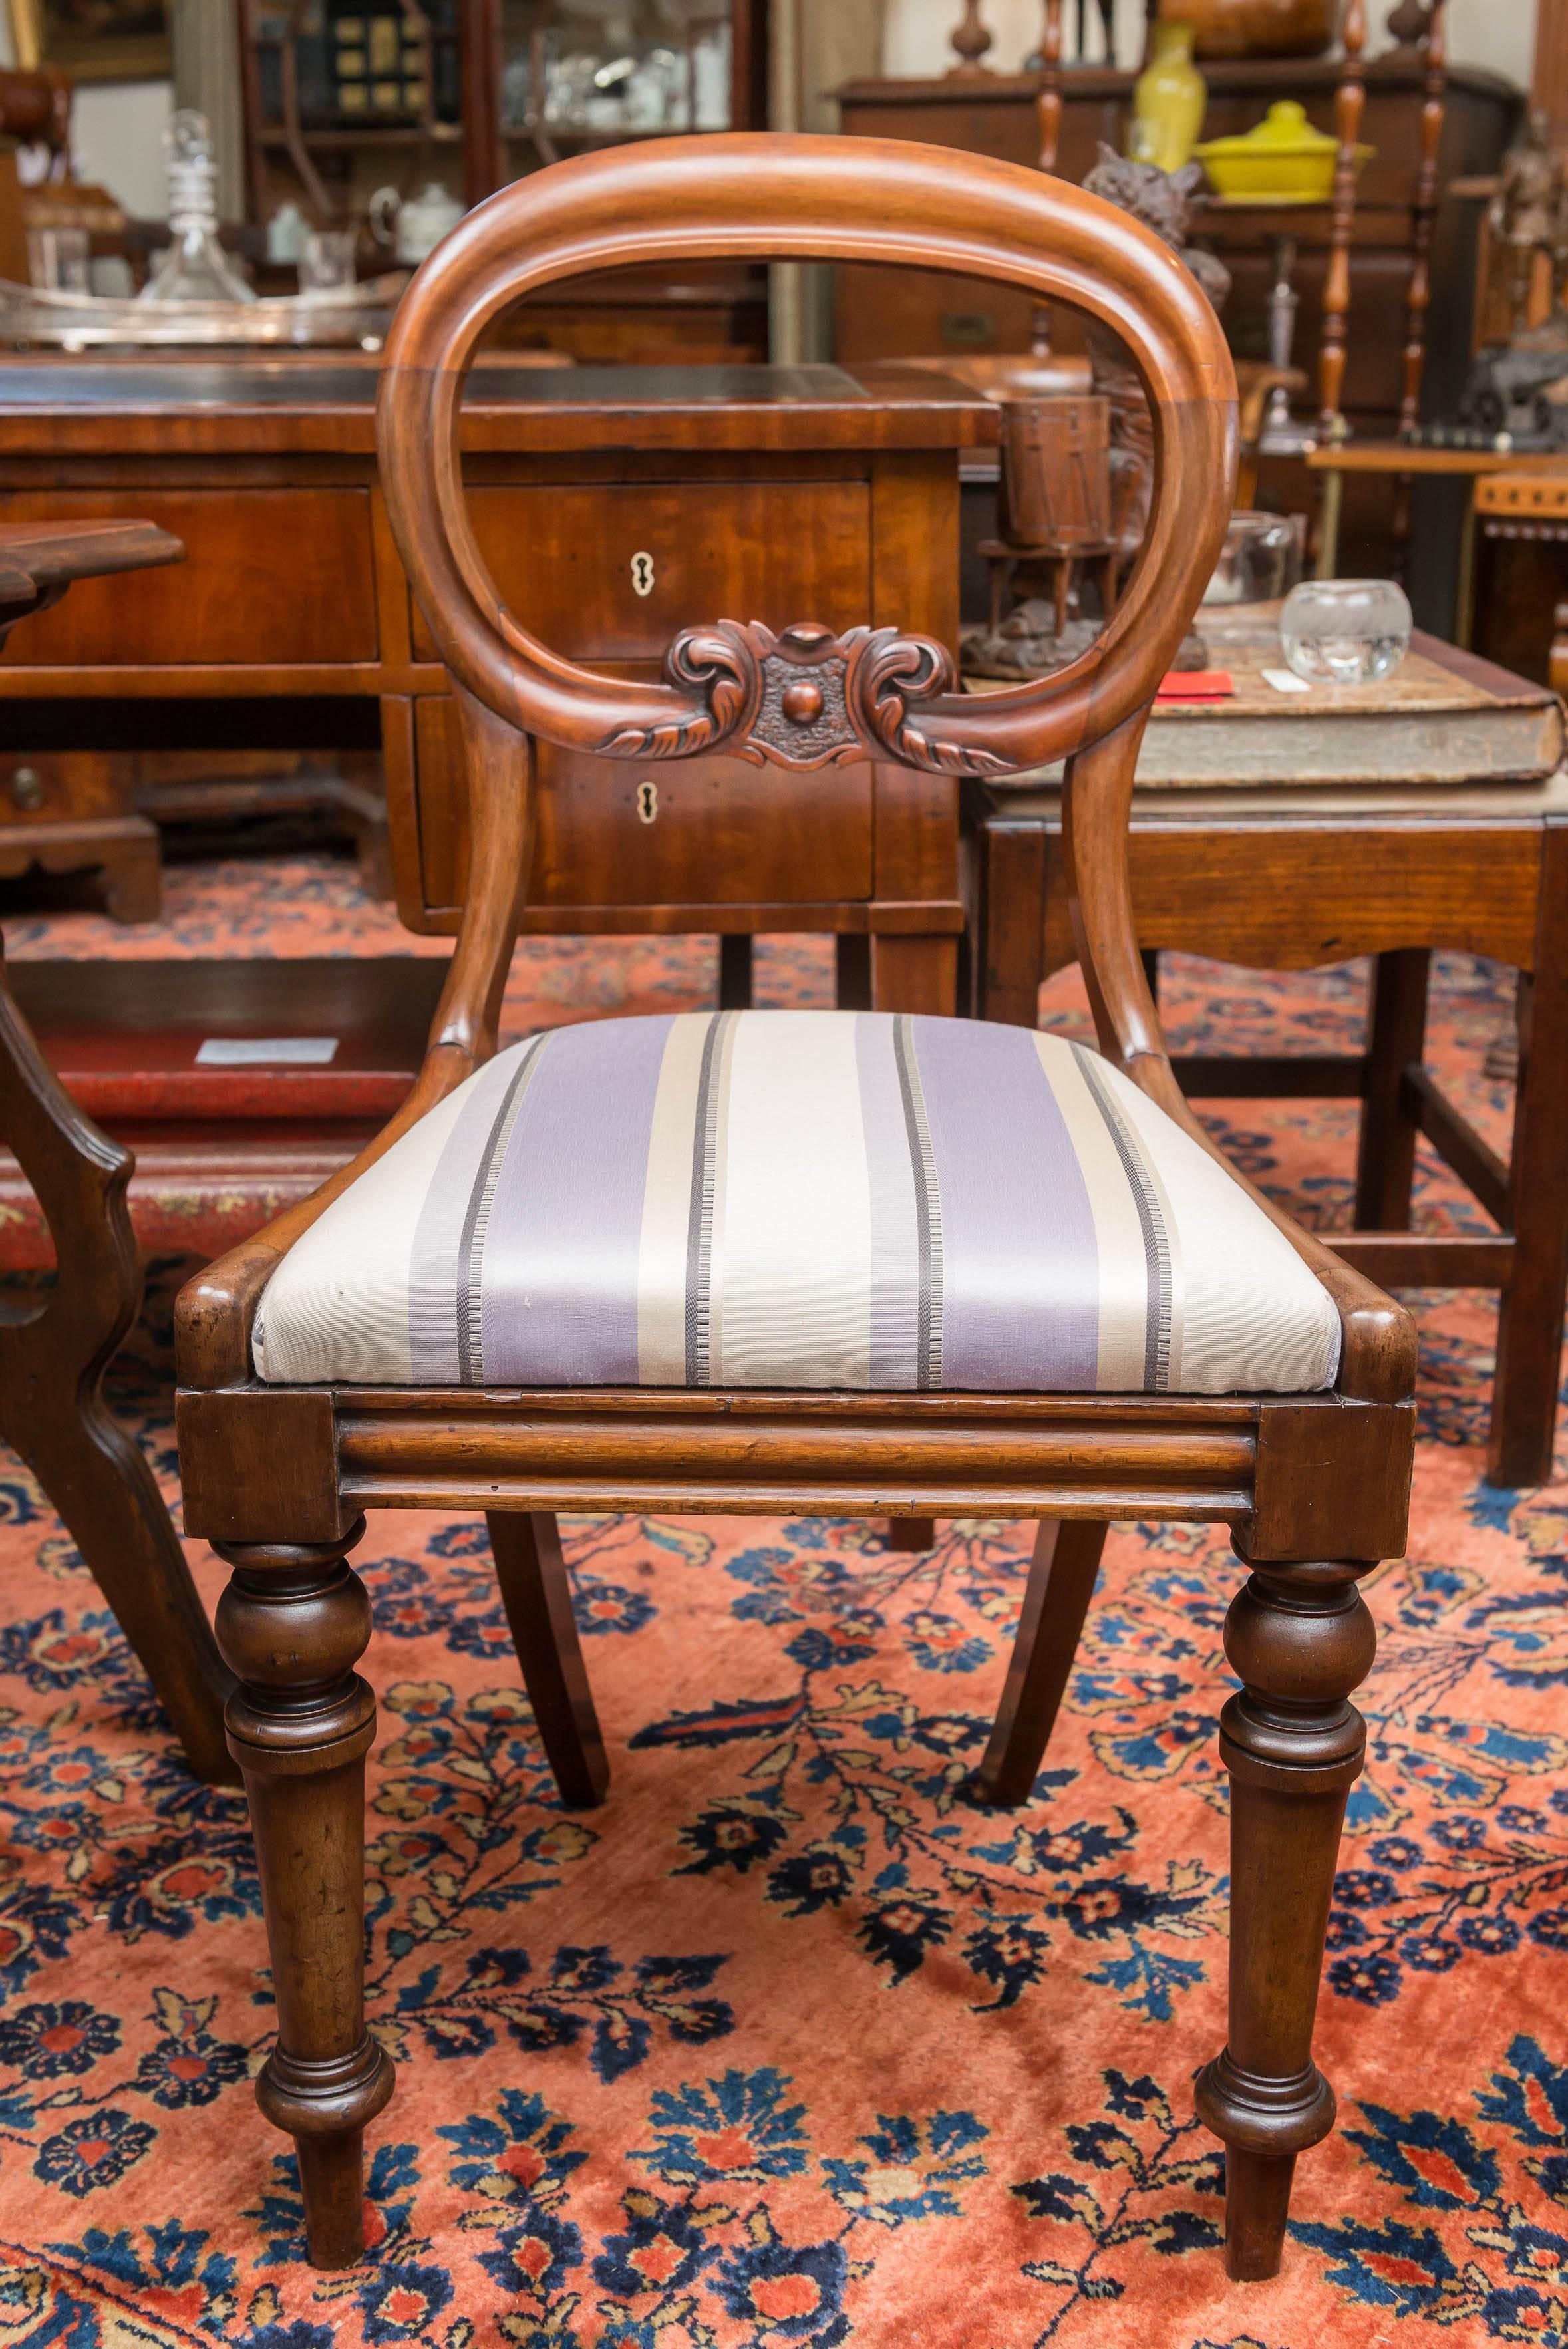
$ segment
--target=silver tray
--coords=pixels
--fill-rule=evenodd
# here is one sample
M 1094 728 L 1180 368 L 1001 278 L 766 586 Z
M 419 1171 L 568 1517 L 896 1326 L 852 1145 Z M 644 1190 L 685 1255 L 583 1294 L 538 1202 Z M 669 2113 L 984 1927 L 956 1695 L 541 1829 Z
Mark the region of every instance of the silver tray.
M 375 347 L 384 336 L 410 272 L 398 270 L 347 287 L 294 296 L 262 298 L 253 303 L 144 301 L 37 288 L 0 278 L 0 342 L 12 348 L 186 347 Z

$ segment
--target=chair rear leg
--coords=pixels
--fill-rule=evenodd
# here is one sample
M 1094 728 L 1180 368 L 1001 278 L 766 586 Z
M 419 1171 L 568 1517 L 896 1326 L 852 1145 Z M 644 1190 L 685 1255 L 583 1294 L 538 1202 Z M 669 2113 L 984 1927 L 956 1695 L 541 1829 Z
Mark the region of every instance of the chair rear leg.
M 1333 2090 L 1312 2059 L 1310 2045 L 1346 1797 L 1364 1764 L 1365 1723 L 1347 1698 L 1371 1668 L 1377 1642 L 1372 1619 L 1356 1585 L 1368 1565 L 1330 1562 L 1259 1568 L 1233 1602 L 1226 1619 L 1225 1653 L 1244 1686 L 1222 1709 L 1220 1749 L 1231 1779 L 1232 1900 L 1228 2044 L 1196 2082 L 1198 2112 L 1227 2146 L 1227 2271 L 1235 2280 L 1264 2280 L 1279 2270 L 1295 2158 L 1327 2135 L 1336 2112 Z
M 1094 1587 L 1107 1529 L 1104 1521 L 1047 1520 L 1040 1523 L 1021 1617 L 992 1736 L 975 1781 L 983 1800 L 995 1807 L 1012 1808 L 1026 1803 L 1032 1791 L 1069 1676 Z
M 608 1761 L 587 1678 L 556 1518 L 552 1514 L 494 1512 L 486 1516 L 498 1578 L 525 1687 L 562 1804 L 571 1808 L 594 1807 L 603 1800 L 610 1782 Z
M 310 2261 L 323 2269 L 354 2265 L 363 2254 L 362 2131 L 393 2093 L 392 2061 L 366 2031 L 364 2012 L 364 1759 L 375 1733 L 375 1700 L 369 1685 L 352 1670 L 368 1642 L 372 1620 L 366 1592 L 343 1555 L 364 1529 L 362 1517 L 341 1542 L 318 1545 L 213 1544 L 233 1570 L 216 1613 L 218 1646 L 241 1682 L 225 1712 L 230 1747 L 243 1775 L 256 1841 L 279 2034 L 256 2085 L 264 2116 L 294 2137 L 298 2155 Z

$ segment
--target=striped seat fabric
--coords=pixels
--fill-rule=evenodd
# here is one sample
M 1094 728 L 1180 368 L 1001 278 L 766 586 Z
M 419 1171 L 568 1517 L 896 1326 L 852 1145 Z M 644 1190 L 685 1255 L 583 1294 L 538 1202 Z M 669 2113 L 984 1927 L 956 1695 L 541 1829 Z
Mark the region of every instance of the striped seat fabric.
M 1333 1384 L 1338 1319 L 1326 1292 L 1254 1202 L 1187 1133 L 1091 1049 L 1017 1028 L 881 1013 L 749 1011 L 624 1019 L 553 1030 L 502 1050 L 422 1120 L 331 1206 L 286 1256 L 265 1290 L 255 1330 L 255 1368 L 268 1381 L 449 1385 L 1304 1392 Z

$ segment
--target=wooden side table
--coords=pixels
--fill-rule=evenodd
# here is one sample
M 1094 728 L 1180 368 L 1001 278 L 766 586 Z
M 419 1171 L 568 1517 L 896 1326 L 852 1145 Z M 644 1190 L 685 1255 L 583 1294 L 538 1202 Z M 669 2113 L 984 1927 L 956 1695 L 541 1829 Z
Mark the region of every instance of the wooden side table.
M 60 1088 L 12 998 L 0 960 L 0 1133 L 46 1214 L 55 1245 L 57 1279 L 36 1310 L 0 1318 L 0 1427 L 58 1511 L 169 1713 L 192 1768 L 210 1782 L 232 1781 L 238 1775 L 224 1742 L 222 1708 L 233 1682 L 219 1653 L 152 1470 L 139 1446 L 104 1406 L 102 1374 L 135 1317 L 141 1296 L 140 1266 L 125 1204 L 131 1154 L 102 1133 Z M 179 562 L 181 542 L 143 523 L 120 521 L 100 527 L 61 525 L 0 536 L 0 642 L 16 620 L 56 603 L 74 580 Z
M 1136 926 L 1146 955 L 1168 947 L 1255 968 L 1305 969 L 1374 956 L 1367 1050 L 1356 1055 L 1177 1061 L 1178 1077 L 1193 1098 L 1342 1097 L 1363 1102 L 1353 1231 L 1326 1236 L 1340 1255 L 1387 1287 L 1476 1287 L 1501 1293 L 1488 1481 L 1511 1487 L 1542 1483 L 1551 1475 L 1568 1268 L 1568 773 L 1520 781 L 1139 788 L 1133 805 L 1130 862 Z M 968 806 L 975 1011 L 989 1018 L 1034 1025 L 1042 979 L 1076 958 L 1062 858 L 1060 785 L 972 787 Z M 1505 1163 L 1442 1093 L 1422 1061 L 1429 955 L 1438 947 L 1474 952 L 1520 973 L 1520 1068 L 1511 1158 Z M 1489 1234 L 1444 1237 L 1409 1230 L 1414 1149 L 1423 1133 L 1498 1226 Z M 1516 727 L 1539 690 L 1429 642 L 1456 675 L 1497 688 L 1498 722 Z M 1279 761 L 1309 766 L 1312 719 L 1281 718 L 1267 732 Z M 1479 747 L 1486 712 L 1480 707 L 1428 719 L 1438 758 L 1445 730 Z M 1155 763 L 1178 760 L 1162 717 Z
M 160 842 L 155 825 L 133 808 L 130 761 L 108 750 L 84 752 L 72 760 L 44 751 L 0 750 L 0 877 L 15 878 L 35 866 L 54 874 L 101 870 L 108 910 L 116 919 L 129 922 L 156 919 L 160 899 Z M 147 522 L 92 520 L 75 526 L 68 521 L 0 521 L 0 643 L 17 619 L 51 609 L 75 579 L 159 566 L 181 559 L 181 542 Z

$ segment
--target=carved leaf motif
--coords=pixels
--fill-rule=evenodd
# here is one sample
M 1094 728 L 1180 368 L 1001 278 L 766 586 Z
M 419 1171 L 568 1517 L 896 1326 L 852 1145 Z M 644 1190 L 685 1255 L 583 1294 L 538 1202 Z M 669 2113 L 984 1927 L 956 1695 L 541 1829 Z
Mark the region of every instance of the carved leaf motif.
M 861 626 L 839 637 L 817 624 L 798 623 L 778 636 L 760 623 L 721 622 L 677 636 L 665 658 L 669 684 L 699 701 L 650 728 L 625 727 L 599 745 L 602 755 L 646 759 L 676 758 L 722 746 L 745 758 L 800 769 L 817 768 L 882 750 L 902 761 L 942 772 L 979 776 L 1005 771 L 1007 762 L 991 752 L 936 737 L 912 721 L 910 705 L 951 692 L 954 680 L 951 656 L 933 640 Z

